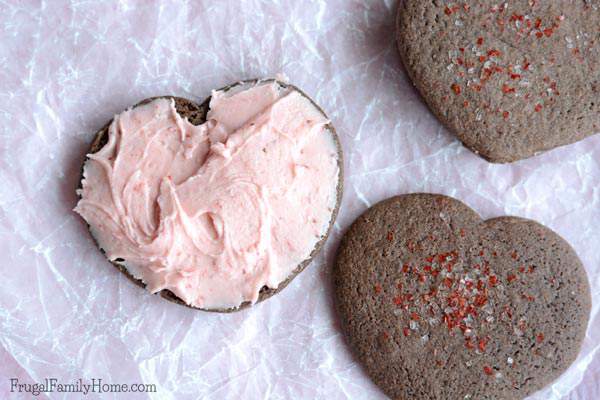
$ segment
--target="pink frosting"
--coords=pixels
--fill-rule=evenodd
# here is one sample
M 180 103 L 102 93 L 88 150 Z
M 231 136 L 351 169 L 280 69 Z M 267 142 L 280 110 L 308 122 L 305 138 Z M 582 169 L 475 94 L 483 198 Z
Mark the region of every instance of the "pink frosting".
M 325 127 L 327 119 L 311 102 L 296 91 L 284 89 L 274 82 L 263 82 L 248 88 L 213 92 L 207 122 L 196 127 L 178 115 L 172 100 L 158 99 L 117 115 L 110 126 L 108 142 L 99 152 L 90 155 L 85 165 L 80 200 L 75 209 L 89 224 L 93 235 L 110 260 L 123 259 L 129 271 L 146 283 L 153 293 L 167 288 L 190 305 L 208 309 L 236 307 L 245 301 L 255 302 L 262 287 L 276 288 L 311 252 L 327 230 L 335 207 L 339 175 L 337 150 L 332 136 Z

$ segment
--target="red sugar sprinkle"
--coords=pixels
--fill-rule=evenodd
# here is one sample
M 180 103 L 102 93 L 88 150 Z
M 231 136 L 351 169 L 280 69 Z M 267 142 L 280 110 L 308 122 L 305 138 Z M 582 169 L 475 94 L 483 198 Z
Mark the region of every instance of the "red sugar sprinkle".
M 497 285 L 498 282 L 497 277 L 492 275 L 492 276 L 489 277 L 488 281 L 491 286 L 493 286 Z
M 493 57 L 493 56 L 497 57 L 501 55 L 501 52 L 495 49 L 490 49 L 487 54 L 489 55 L 487 56 Z
M 394 235 L 393 237 L 393 232 L 389 231 L 387 234 L 387 240 L 389 241 L 393 241 Z
M 537 104 L 534 109 L 536 113 L 537 112 L 540 112 L 542 110 L 542 106 L 541 104 Z
M 415 312 L 412 312 L 410 315 L 411 320 L 416 321 L 420 320 L 420 316 Z
M 444 10 L 445 14 L 447 15 L 451 15 L 453 12 L 453 10 L 446 6 Z
M 474 300 L 474 305 L 480 307 L 486 304 L 487 303 L 487 299 L 485 296 L 481 295 L 477 295 Z
M 503 84 L 502 89 L 503 93 L 507 94 L 510 93 L 514 93 L 515 91 L 515 89 L 508 86 L 509 85 Z
M 404 329 L 403 327 L 403 333 L 405 337 L 408 337 L 410 335 L 410 331 L 409 328 L 405 327 Z
M 382 291 L 382 287 L 378 284 L 377 283 L 374 287 L 374 290 L 376 294 L 380 294 Z
M 461 87 L 457 84 L 456 83 L 451 85 L 451 88 L 456 95 L 460 95 L 461 93 Z
M 402 304 L 402 297 L 400 296 L 395 296 L 393 299 L 394 304 L 398 306 Z
M 517 279 L 517 277 L 513 274 L 508 274 L 507 279 L 508 282 L 510 283 Z
M 486 375 L 491 375 L 493 374 L 493 370 L 489 366 L 485 366 L 484 365 L 483 370 Z
M 466 311 L 466 313 L 471 315 L 475 317 L 477 317 L 478 314 L 473 305 L 468 305 Z
M 542 343 L 544 340 L 544 334 L 542 333 L 538 333 L 538 336 L 537 334 L 536 339 L 537 343 Z
M 545 36 L 550 37 L 553 33 L 553 29 L 551 28 L 547 28 L 546 30 L 545 28 L 543 32 Z
M 481 45 L 485 42 L 484 41 L 483 37 L 479 37 L 477 40 L 477 45 Z
M 504 111 L 503 114 L 502 113 L 504 119 L 507 119 L 509 117 L 509 113 L 508 111 Z
M 533 296 L 525 294 L 522 294 L 522 298 L 525 299 L 530 302 L 533 302 L 535 298 Z
M 485 352 L 486 347 L 488 340 L 487 338 L 481 338 L 478 343 L 478 347 L 481 352 Z

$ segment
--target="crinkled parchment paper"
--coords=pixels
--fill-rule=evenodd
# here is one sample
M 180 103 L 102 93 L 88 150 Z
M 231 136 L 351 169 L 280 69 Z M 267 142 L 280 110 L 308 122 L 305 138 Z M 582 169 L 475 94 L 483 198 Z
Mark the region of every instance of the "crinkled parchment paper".
M 359 367 L 344 343 L 332 305 L 331 264 L 341 233 L 365 208 L 391 195 L 419 191 L 446 193 L 463 200 L 487 218 L 507 214 L 533 218 L 555 230 L 573 245 L 586 267 L 592 284 L 594 307 L 581 357 L 558 381 L 531 399 L 600 399 L 600 135 L 510 166 L 489 164 L 461 146 L 428 111 L 404 75 L 394 42 L 395 0 L 247 1 L 5 1 L 0 2 L 0 398 L 30 398 L 10 392 L 9 377 L 32 383 L 51 376 L 63 382 L 93 378 L 115 383 L 155 383 L 158 391 L 151 395 L 104 394 L 101 398 L 210 399 L 365 399 L 384 398 Z M 246 311 L 227 315 L 209 314 L 174 305 L 135 286 L 107 262 L 95 246 L 82 221 L 72 212 L 81 164 L 94 132 L 115 114 L 147 97 L 168 94 L 202 100 L 214 89 L 241 79 L 272 76 L 281 72 L 321 104 L 337 128 L 345 152 L 346 188 L 339 219 L 323 253 L 279 295 Z M 80 394 L 47 393 L 37 398 L 82 398 Z

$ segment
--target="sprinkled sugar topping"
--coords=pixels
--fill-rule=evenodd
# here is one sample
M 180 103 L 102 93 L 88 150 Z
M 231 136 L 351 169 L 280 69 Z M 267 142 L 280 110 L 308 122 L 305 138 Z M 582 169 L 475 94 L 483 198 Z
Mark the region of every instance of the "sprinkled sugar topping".
M 540 76 L 538 69 L 547 65 L 552 65 L 557 61 L 551 52 L 546 59 L 531 60 L 521 47 L 545 45 L 554 52 L 563 51 L 569 54 L 573 62 L 585 64 L 585 56 L 593 47 L 595 43 L 584 30 L 578 30 L 574 35 L 571 29 L 562 29 L 566 17 L 562 12 L 552 16 L 538 16 L 541 1 L 530 0 L 528 13 L 520 13 L 511 9 L 509 1 L 492 6 L 485 4 L 470 5 L 465 2 L 449 2 L 443 5 L 444 17 L 459 29 L 470 30 L 474 27 L 464 26 L 464 20 L 473 13 L 484 15 L 477 30 L 482 32 L 493 31 L 498 38 L 493 44 L 487 39 L 481 36 L 457 44 L 456 49 L 448 52 L 448 71 L 454 72 L 455 81 L 449 85 L 444 101 L 453 96 L 465 97 L 461 104 L 466 108 L 472 105 L 476 113 L 496 114 L 506 120 L 510 120 L 512 108 L 519 107 L 537 113 L 553 106 L 560 94 L 557 76 Z M 509 98 L 510 102 L 495 102 L 491 100 L 483 104 L 477 104 L 469 99 L 469 91 L 478 92 L 483 90 L 496 91 Z M 519 60 L 515 62 L 515 53 L 519 54 Z M 560 37 L 562 41 L 557 42 L 556 37 Z M 590 9 L 592 5 L 583 5 Z
M 494 304 L 493 299 L 503 296 L 494 296 L 495 292 L 504 292 L 510 286 L 535 278 L 536 265 L 524 263 L 516 249 L 501 254 L 496 250 L 482 248 L 477 250 L 471 249 L 475 256 L 460 256 L 458 249 L 426 256 L 420 262 L 404 263 L 397 266 L 401 277 L 394 288 L 393 293 L 386 293 L 380 284 L 375 285 L 373 293 L 383 301 L 390 301 L 394 306 L 392 314 L 407 323 L 402 329 L 403 337 L 413 337 L 424 345 L 429 341 L 431 330 L 440 326 L 450 337 L 462 336 L 465 348 L 477 355 L 485 354 L 494 344 L 489 336 L 483 333 L 491 323 L 499 322 L 513 335 L 520 337 L 530 337 L 535 346 L 543 345 L 544 333 L 534 331 L 528 327 L 526 318 L 516 318 L 511 304 Z M 501 274 L 494 270 L 494 264 L 499 260 L 512 263 L 514 268 Z M 482 368 L 484 375 L 502 379 L 502 375 L 495 367 L 486 365 Z M 408 253 L 415 253 L 421 250 L 420 245 L 412 240 L 407 240 L 404 245 Z M 519 295 L 525 302 L 534 302 L 536 297 L 524 290 Z M 392 231 L 385 234 L 386 241 L 393 241 L 394 237 Z M 507 365 L 511 368 L 514 364 L 514 358 L 508 356 Z M 462 229 L 457 232 L 460 237 L 464 237 L 467 233 Z M 437 239 L 430 234 L 428 240 L 433 242 Z M 386 331 L 384 335 L 389 339 L 389 335 Z M 554 284 L 554 279 L 549 283 Z

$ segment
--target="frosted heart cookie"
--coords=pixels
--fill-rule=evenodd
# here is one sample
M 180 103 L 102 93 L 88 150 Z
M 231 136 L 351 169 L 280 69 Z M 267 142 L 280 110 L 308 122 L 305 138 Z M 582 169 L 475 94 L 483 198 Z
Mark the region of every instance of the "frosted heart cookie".
M 533 221 L 514 217 L 502 217 L 484 221 L 471 209 L 457 200 L 442 195 L 412 194 L 392 198 L 375 205 L 356 220 L 343 237 L 336 260 L 334 274 L 336 304 L 348 343 L 370 377 L 392 399 L 521 399 L 556 379 L 576 358 L 585 334 L 591 306 L 590 289 L 583 266 L 572 248 L 553 231 Z
M 335 219 L 342 191 L 342 154 L 335 130 L 321 109 L 294 86 L 274 80 L 246 81 L 215 91 L 201 106 L 185 99 L 169 97 L 149 99 L 118 115 L 98 133 L 84 164 L 79 201 L 75 209 L 87 222 L 91 233 L 110 261 L 152 292 L 196 308 L 217 311 L 235 310 L 267 298 L 282 289 L 307 265 L 323 244 Z
M 484 1 L 436 1 L 400 0 L 397 18 L 397 41 L 400 54 L 408 74 L 430 108 L 443 124 L 469 148 L 492 162 L 510 162 L 577 141 L 600 131 L 600 16 L 600 0 L 539 1 L 521 0 L 508 2 Z

